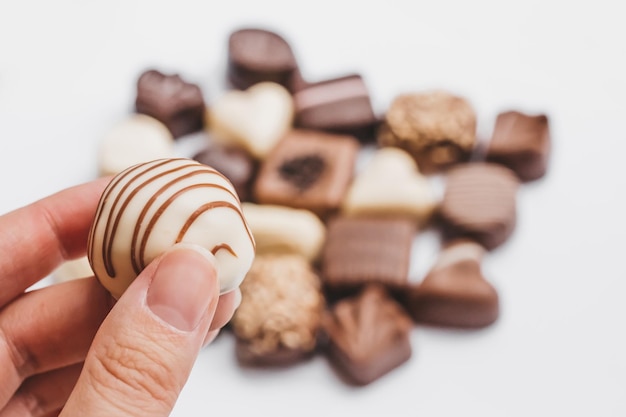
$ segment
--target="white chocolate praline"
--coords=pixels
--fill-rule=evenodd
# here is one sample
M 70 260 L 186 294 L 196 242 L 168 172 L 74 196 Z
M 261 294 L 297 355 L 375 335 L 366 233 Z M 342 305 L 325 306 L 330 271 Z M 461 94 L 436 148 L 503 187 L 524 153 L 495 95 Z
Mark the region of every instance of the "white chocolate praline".
M 88 253 L 90 263 L 96 276 L 115 298 L 119 298 L 140 272 L 154 259 L 177 243 L 192 243 L 204 247 L 214 255 L 221 294 L 239 287 L 251 265 L 255 254 L 255 244 L 253 236 L 241 209 L 240 201 L 231 183 L 217 170 L 189 159 L 180 158 L 151 161 L 133 166 L 120 173 L 111 181 L 101 197 L 89 238 Z
M 100 144 L 99 155 L 99 171 L 101 176 L 115 175 L 127 168 L 136 164 L 157 159 L 172 157 L 174 153 L 174 140 L 168 128 L 161 122 L 149 116 L 141 114 L 135 114 L 114 126 L 103 138 Z

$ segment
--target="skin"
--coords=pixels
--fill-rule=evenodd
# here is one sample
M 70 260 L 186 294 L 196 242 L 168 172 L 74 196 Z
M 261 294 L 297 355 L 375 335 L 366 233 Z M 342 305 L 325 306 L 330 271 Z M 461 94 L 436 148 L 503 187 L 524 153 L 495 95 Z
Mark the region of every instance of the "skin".
M 202 346 L 210 343 L 232 316 L 240 300 L 239 289 L 220 296 L 215 270 L 211 261 L 192 248 L 177 248 L 156 259 L 146 268 L 117 302 L 93 277 L 68 282 L 26 292 L 29 287 L 50 273 L 65 260 L 75 259 L 85 254 L 88 234 L 101 193 L 110 179 L 105 178 L 68 189 L 0 217 L 0 351 L 0 417 L 73 415 L 160 416 L 169 415 Z M 195 285 L 193 296 L 190 291 L 169 295 L 169 288 L 180 288 L 173 282 L 182 275 Z M 184 301 L 183 313 L 175 311 L 176 298 Z M 191 303 L 184 297 L 197 297 Z

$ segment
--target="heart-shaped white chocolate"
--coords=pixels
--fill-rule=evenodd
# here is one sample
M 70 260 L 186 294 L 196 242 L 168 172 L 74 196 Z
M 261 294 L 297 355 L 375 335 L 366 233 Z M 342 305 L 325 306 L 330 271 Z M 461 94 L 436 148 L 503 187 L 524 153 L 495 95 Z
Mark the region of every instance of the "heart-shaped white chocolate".
M 255 158 L 262 159 L 266 156 L 292 125 L 294 110 L 293 100 L 289 92 L 282 86 L 276 83 L 268 82 L 261 82 L 244 91 L 228 91 L 208 109 L 208 130 L 216 140 L 233 144 L 243 147 Z
M 431 184 L 424 176 L 420 174 L 416 163 L 408 153 L 400 148 L 390 147 L 385 147 L 376 151 L 361 173 L 356 176 L 342 204 L 342 212 L 347 215 L 406 215 L 416 218 L 417 222 L 424 223 L 429 219 L 438 204 L 438 200 Z

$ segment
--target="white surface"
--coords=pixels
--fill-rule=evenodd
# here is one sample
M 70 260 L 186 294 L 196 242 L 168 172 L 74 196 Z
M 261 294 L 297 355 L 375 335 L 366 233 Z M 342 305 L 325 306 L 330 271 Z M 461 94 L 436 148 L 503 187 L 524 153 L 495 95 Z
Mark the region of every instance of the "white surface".
M 484 271 L 500 291 L 502 306 L 501 320 L 485 331 L 463 332 L 418 328 L 413 333 L 414 356 L 408 364 L 365 389 L 348 388 L 335 376 L 323 358 L 282 371 L 250 371 L 236 366 L 231 335 L 220 338 L 201 354 L 173 416 L 211 416 L 215 408 L 230 415 L 314 416 L 327 415 L 454 416 L 621 416 L 626 415 L 626 302 L 625 221 L 626 81 L 625 29 L 620 1 L 567 2 L 527 0 L 523 2 L 489 1 L 346 1 L 286 2 L 277 1 L 169 2 L 116 0 L 106 2 L 5 0 L 0 5 L 0 212 L 5 212 L 73 184 L 91 179 L 96 173 L 96 146 L 105 131 L 132 109 L 136 76 L 149 66 L 178 72 L 202 85 L 209 102 L 217 96 L 224 64 L 226 39 L 230 31 L 244 24 L 267 26 L 286 35 L 296 51 L 306 77 L 313 80 L 354 71 L 363 73 L 379 111 L 399 92 L 442 87 L 469 98 L 478 110 L 480 133 L 488 135 L 497 112 L 510 108 L 550 114 L 555 151 L 547 178 L 523 187 L 519 196 L 520 220 L 514 238 L 485 260 Z M 424 270 L 436 252 L 436 238 L 427 234 L 415 250 Z

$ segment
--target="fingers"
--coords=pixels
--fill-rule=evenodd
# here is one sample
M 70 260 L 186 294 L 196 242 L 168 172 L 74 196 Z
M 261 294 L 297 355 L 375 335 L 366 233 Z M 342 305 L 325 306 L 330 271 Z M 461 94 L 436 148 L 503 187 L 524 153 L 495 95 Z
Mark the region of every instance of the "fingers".
M 221 328 L 225 326 L 231 319 L 235 311 L 241 303 L 242 296 L 239 288 L 222 295 L 219 299 L 218 306 L 209 330 L 204 339 L 202 346 L 205 347 L 215 340 L 220 332 Z
M 0 257 L 0 308 L 33 284 L 48 274 L 65 259 L 75 258 L 85 252 L 89 230 L 95 214 L 99 198 L 110 179 L 104 178 L 89 183 L 70 188 L 25 207 L 4 215 L 0 217 L 0 253 L 11 255 Z
M 0 408 L 5 404 L 26 377 L 83 361 L 99 326 L 112 306 L 112 296 L 93 278 L 67 282 L 27 293 L 6 307 L 0 315 L 0 379 Z
M 65 403 L 71 392 L 80 374 L 83 364 L 79 363 L 74 365 L 31 377 L 27 379 L 5 407 L 0 410 L 0 417 L 24 416 L 25 417 L 44 417 L 48 415 L 56 415 Z
M 220 329 L 228 323 L 233 316 L 234 312 L 241 302 L 241 292 L 238 288 L 220 296 L 217 308 L 212 322 L 210 328 L 211 331 Z
M 96 416 L 151 416 L 156 417 L 169 415 L 195 361 L 203 340 L 208 331 L 217 307 L 219 288 L 211 254 L 206 250 L 175 247 L 147 267 L 122 296 L 103 323 L 86 358 L 84 367 L 75 389 L 72 393 L 61 415 L 66 416 L 83 415 Z

